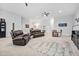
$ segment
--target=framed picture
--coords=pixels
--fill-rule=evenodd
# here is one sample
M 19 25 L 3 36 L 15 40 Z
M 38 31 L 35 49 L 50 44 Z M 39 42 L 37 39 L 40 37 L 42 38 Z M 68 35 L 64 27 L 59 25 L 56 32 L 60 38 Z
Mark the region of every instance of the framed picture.
M 29 28 L 29 24 L 25 24 L 25 28 Z
M 67 23 L 61 23 L 57 25 L 60 27 L 67 27 Z

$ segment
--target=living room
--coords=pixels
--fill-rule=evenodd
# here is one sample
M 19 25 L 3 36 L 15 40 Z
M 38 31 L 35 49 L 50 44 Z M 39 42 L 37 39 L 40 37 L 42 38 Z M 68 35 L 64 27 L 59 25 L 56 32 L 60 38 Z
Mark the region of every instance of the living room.
M 79 45 L 78 35 L 79 25 L 78 27 L 79 21 L 79 3 L 0 3 L 0 24 L 4 23 L 6 25 L 0 25 L 0 45 L 1 43 L 0 50 L 0 55 L 4 56 L 5 54 L 5 56 L 9 55 L 14 56 L 18 55 L 21 56 L 57 56 L 55 55 L 60 56 L 78 56 L 79 54 L 79 47 L 78 43 Z M 74 40 L 76 39 L 77 41 Z M 74 34 L 75 33 L 77 34 Z M 22 35 L 19 35 L 20 34 Z

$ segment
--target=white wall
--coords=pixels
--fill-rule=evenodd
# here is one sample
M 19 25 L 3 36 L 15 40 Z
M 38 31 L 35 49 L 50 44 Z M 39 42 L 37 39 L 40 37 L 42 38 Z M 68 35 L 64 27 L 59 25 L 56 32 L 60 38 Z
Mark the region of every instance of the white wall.
M 73 19 L 72 17 L 61 17 L 63 18 L 55 19 L 55 23 L 54 27 L 57 29 L 62 29 L 62 35 L 65 36 L 70 36 L 72 32 Z M 59 27 L 58 24 L 61 23 L 67 23 L 67 27 Z
M 12 23 L 15 23 L 15 30 L 21 29 L 21 17 L 15 14 L 8 12 L 0 10 L 0 18 L 4 18 L 6 22 L 6 36 L 9 37 L 10 36 L 10 32 L 12 28 Z
M 23 25 L 22 28 L 24 32 L 24 33 L 28 31 L 25 27 L 25 24 L 29 24 L 30 26 L 30 28 L 34 28 L 34 24 L 37 23 L 41 24 L 39 25 L 39 29 L 43 29 L 43 26 L 46 26 L 46 31 L 49 32 L 50 30 L 50 17 L 38 17 L 36 18 L 30 18 L 28 19 L 22 18 L 23 21 L 22 24 Z
M 50 21 L 53 19 L 53 17 L 43 17 L 39 18 L 27 19 L 29 20 L 23 19 L 26 21 L 23 21 L 23 30 L 26 31 L 27 31 L 24 26 L 26 25 L 24 24 L 29 24 L 30 26 L 30 28 L 33 27 L 34 22 L 35 23 L 40 23 L 40 24 L 39 28 L 42 29 L 42 26 L 46 26 L 45 30 L 46 28 L 46 32 L 51 32 L 52 34 L 52 30 L 56 29 L 57 30 L 63 29 L 62 30 L 62 35 L 69 36 L 71 35 L 73 22 L 73 17 L 71 16 L 66 16 L 68 17 L 55 18 L 54 18 L 54 22 L 51 27 Z M 61 23 L 67 23 L 67 27 L 59 27 L 58 24 Z
M 79 18 L 79 8 L 75 15 L 74 22 L 74 25 L 79 25 L 79 21 L 78 23 L 75 19 L 78 18 Z M 73 26 L 73 30 L 79 30 L 79 26 L 75 26 L 74 28 Z
M 29 32 L 29 28 L 25 28 L 25 24 L 29 24 L 29 19 L 27 18 L 21 17 L 22 22 L 21 20 L 22 25 L 22 29 L 25 34 Z

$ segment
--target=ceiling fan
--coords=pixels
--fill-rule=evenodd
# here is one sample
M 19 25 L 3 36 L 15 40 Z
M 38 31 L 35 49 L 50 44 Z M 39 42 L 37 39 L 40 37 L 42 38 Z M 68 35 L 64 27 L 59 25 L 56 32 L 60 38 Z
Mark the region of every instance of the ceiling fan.
M 43 12 L 42 14 L 45 16 L 49 16 L 50 13 L 48 12 Z

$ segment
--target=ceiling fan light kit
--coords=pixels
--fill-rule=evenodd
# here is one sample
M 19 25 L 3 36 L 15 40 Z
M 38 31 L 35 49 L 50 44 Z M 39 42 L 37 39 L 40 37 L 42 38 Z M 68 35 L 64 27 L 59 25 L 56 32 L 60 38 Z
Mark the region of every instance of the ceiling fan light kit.
M 50 13 L 49 12 L 48 12 L 41 13 L 45 16 L 49 16 Z

